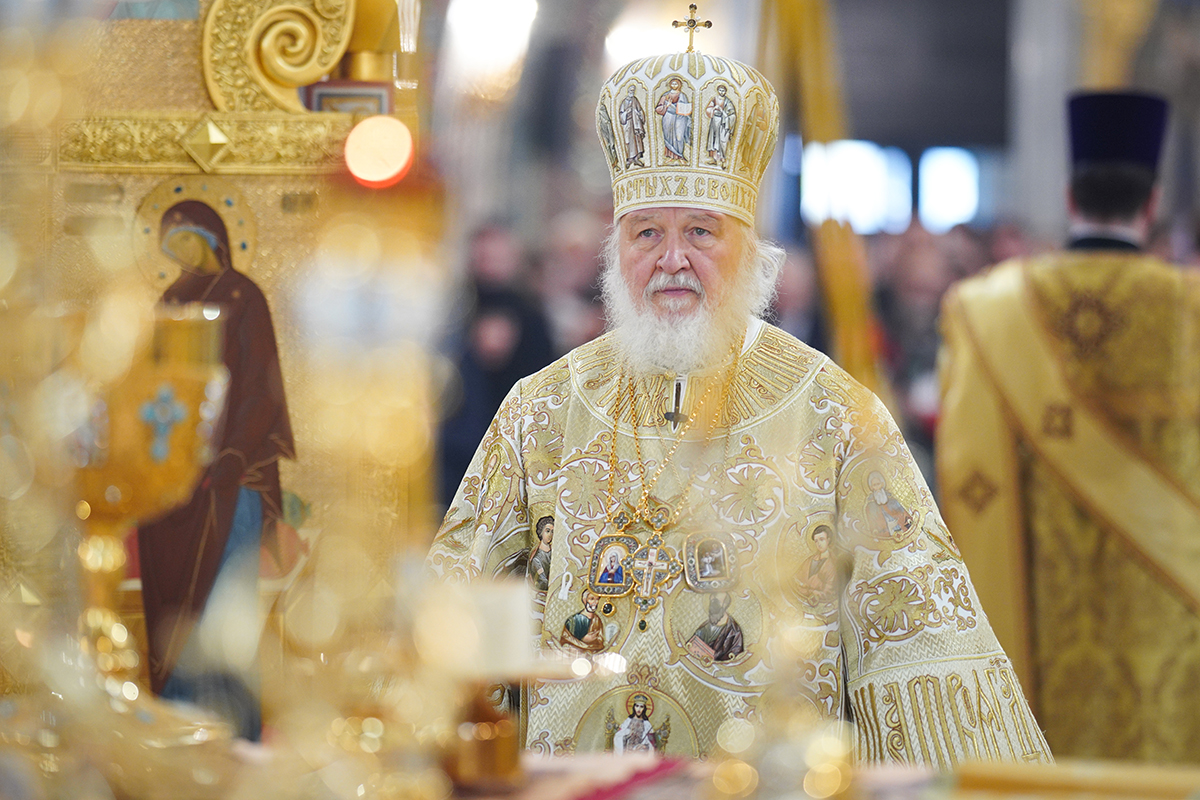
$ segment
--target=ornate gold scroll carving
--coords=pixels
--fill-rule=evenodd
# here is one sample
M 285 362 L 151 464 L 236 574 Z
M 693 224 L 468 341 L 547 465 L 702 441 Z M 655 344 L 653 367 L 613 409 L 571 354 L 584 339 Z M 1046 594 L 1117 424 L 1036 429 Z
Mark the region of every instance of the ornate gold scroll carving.
M 146 173 L 315 174 L 338 171 L 344 142 L 356 119 L 353 115 L 332 113 L 297 115 L 281 112 L 253 114 L 181 113 L 134 113 L 85 118 L 67 123 L 61 128 L 58 149 L 58 166 L 61 170 Z
M 218 110 L 232 112 L 305 111 L 296 92 L 297 87 L 312 83 L 333 71 L 346 50 L 353 28 L 355 0 L 304 0 L 283 4 L 270 0 L 214 0 L 205 21 L 202 39 L 202 61 L 205 78 L 212 101 Z

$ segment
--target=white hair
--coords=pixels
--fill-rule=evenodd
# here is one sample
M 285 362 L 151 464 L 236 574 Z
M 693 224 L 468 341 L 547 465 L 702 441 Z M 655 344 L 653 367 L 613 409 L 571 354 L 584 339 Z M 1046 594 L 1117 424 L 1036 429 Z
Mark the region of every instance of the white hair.
M 714 364 L 743 336 L 750 317 L 763 317 L 773 301 L 780 269 L 785 257 L 783 248 L 759 236 L 750 225 L 731 217 L 741 232 L 743 244 L 739 268 L 723 288 L 720 297 L 710 297 L 697 280 L 692 288 L 699 289 L 701 304 L 692 314 L 661 317 L 647 306 L 648 294 L 673 280 L 682 285 L 689 285 L 695 276 L 654 276 L 641 299 L 634 298 L 620 270 L 620 224 L 614 224 L 602 248 L 603 266 L 601 285 L 609 328 L 613 331 L 627 360 L 635 371 L 645 373 L 661 370 L 685 373 Z

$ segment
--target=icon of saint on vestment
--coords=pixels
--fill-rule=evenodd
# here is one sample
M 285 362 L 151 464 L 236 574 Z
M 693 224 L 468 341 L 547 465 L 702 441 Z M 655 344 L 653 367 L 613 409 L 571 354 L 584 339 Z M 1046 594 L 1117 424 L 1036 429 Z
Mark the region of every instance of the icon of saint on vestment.
M 627 697 L 625 707 L 627 716 L 618 724 L 612 708 L 608 710 L 605 722 L 606 734 L 610 745 L 608 749 L 617 754 L 636 753 L 661 753 L 665 751 L 671 730 L 669 714 L 656 728 L 652 719 L 654 711 L 654 700 L 645 692 L 634 692 Z
M 728 613 L 733 598 L 728 592 L 710 594 L 708 598 L 707 619 L 698 626 L 687 644 L 688 651 L 701 659 L 710 659 L 715 662 L 729 661 L 744 652 L 745 647 L 743 631 L 739 623 Z

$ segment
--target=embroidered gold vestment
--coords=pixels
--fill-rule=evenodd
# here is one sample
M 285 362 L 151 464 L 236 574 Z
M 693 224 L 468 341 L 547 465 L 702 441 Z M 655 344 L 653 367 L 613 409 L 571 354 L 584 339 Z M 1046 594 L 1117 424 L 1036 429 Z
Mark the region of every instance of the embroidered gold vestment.
M 1071 252 L 1007 263 L 957 286 L 944 303 L 943 410 L 937 450 L 943 512 L 965 556 L 997 634 L 1015 664 L 1056 755 L 1167 761 L 1200 761 L 1200 443 L 1200 286 L 1194 277 L 1136 252 Z
M 526 687 L 522 708 L 527 747 L 538 753 L 643 749 L 698 758 L 713 752 L 718 729 L 728 719 L 762 720 L 766 693 L 789 664 L 781 639 L 807 642 L 798 689 L 789 696 L 827 718 L 854 717 L 858 759 L 871 762 L 921 762 L 947 769 L 962 759 L 1048 760 L 1049 753 L 1019 683 L 982 610 L 961 557 L 899 432 L 881 403 L 829 360 L 778 329 L 755 320 L 731 374 L 729 364 L 706 374 L 641 378 L 631 403 L 622 402 L 621 356 L 611 335 L 592 341 L 514 387 L 480 446 L 427 559 L 432 571 L 452 582 L 519 573 L 534 585 L 538 647 L 580 657 L 619 653 L 627 669 L 578 681 L 540 681 Z M 657 536 L 643 524 L 619 532 L 612 510 L 636 508 L 645 481 L 653 481 L 653 500 L 667 516 L 683 502 L 683 512 Z M 662 413 L 673 408 L 679 383 L 681 415 L 716 423 L 693 425 L 673 459 L 664 462 L 680 432 Z M 531 568 L 550 542 L 549 571 Z M 705 389 L 722 375 L 733 374 L 726 391 Z

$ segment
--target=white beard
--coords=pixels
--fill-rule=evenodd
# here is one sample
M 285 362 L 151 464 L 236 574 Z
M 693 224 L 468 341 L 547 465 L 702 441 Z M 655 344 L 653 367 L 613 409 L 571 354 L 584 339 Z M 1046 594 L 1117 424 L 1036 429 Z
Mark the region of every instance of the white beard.
M 879 490 L 874 492 L 873 493 L 873 497 L 876 503 L 880 505 L 885 505 L 888 501 L 889 498 L 886 490 Z
M 602 285 L 610 325 L 631 368 L 638 374 L 650 374 L 664 371 L 683 374 L 717 364 L 737 345 L 741 344 L 750 319 L 763 303 L 751 269 L 738 269 L 736 278 L 725 286 L 724 297 L 717 299 L 706 293 L 693 273 L 655 273 L 639 301 L 635 301 L 615 258 L 605 266 Z M 673 307 L 674 303 L 668 299 L 665 310 L 657 311 L 651 304 L 650 298 L 654 292 L 673 286 L 681 286 L 695 290 L 700 301 L 690 312 Z

